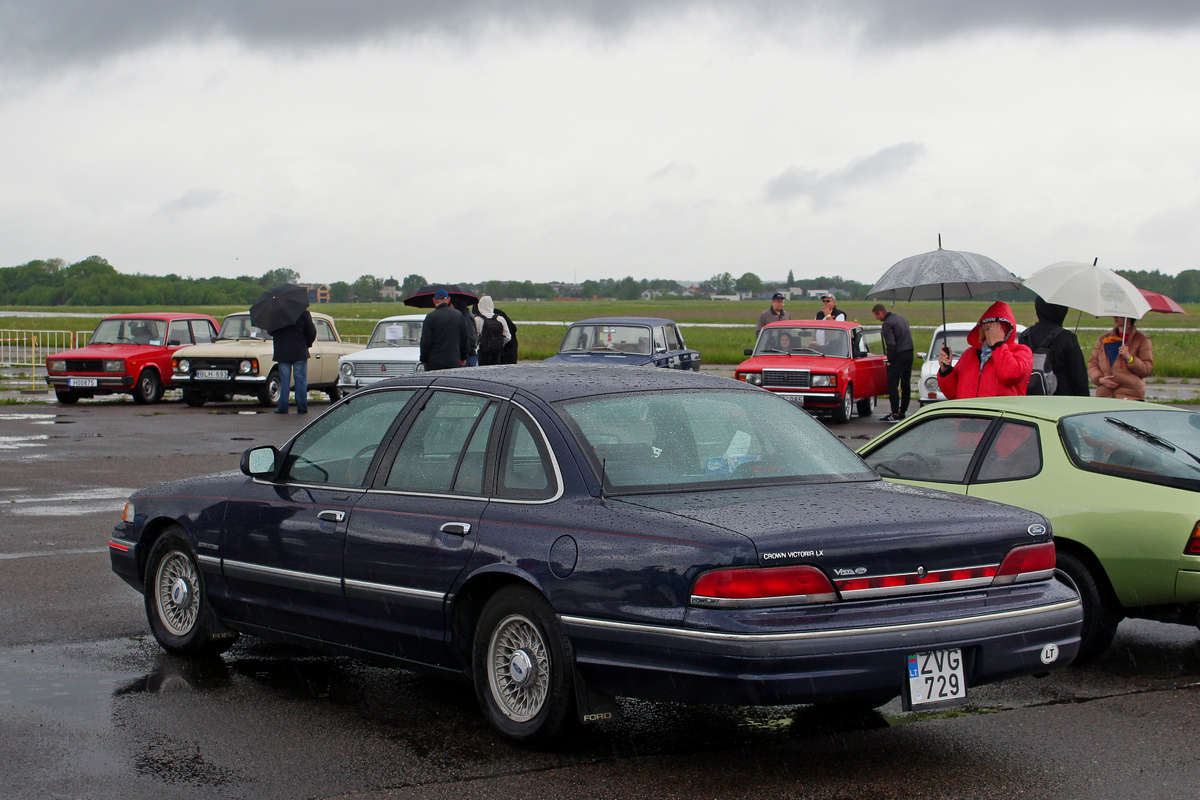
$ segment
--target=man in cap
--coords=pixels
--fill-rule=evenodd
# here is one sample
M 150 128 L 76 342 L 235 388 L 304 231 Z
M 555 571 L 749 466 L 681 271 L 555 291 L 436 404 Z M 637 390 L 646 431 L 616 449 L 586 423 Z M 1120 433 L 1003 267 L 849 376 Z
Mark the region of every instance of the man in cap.
M 434 295 L 434 310 L 427 315 L 423 324 L 420 345 L 420 359 L 426 371 L 454 368 L 464 365 L 470 353 L 469 341 L 466 318 L 451 305 L 449 295 L 445 289 L 438 289 Z
M 776 292 L 772 298 L 771 306 L 760 314 L 756 329 L 756 335 L 760 332 L 765 325 L 774 322 L 789 320 L 791 319 L 790 314 L 783 309 L 785 297 L 782 292 Z
M 886 422 L 899 422 L 905 418 L 910 401 L 912 369 L 915 353 L 910 327 L 907 319 L 888 310 L 882 303 L 877 303 L 872 310 L 873 316 L 882 323 L 881 331 L 886 359 L 886 376 L 891 412 L 881 419 Z
M 821 298 L 823 306 L 822 310 L 817 313 L 815 319 L 820 320 L 828 319 L 838 321 L 846 321 L 846 314 L 836 307 L 836 301 L 834 297 L 829 295 L 823 295 Z

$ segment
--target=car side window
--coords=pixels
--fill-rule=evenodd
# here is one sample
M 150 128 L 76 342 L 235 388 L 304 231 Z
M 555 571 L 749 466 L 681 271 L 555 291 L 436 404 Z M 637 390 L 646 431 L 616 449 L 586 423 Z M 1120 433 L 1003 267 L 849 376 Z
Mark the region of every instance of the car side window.
M 865 457 L 865 461 L 883 477 L 965 484 L 969 467 L 976 450 L 991 424 L 991 420 L 985 418 L 953 416 L 936 416 L 906 430 Z
M 326 320 L 320 319 L 315 319 L 314 323 L 317 333 L 317 341 L 328 342 L 335 342 L 337 340 L 330 325 Z
M 979 482 L 1026 479 L 1036 475 L 1041 471 L 1042 461 L 1039 436 L 1037 428 L 1031 425 L 1005 421 L 1001 426 L 983 457 L 976 480 Z
M 352 486 L 362 486 L 376 451 L 395 420 L 416 393 L 415 389 L 364 393 L 353 397 L 324 415 L 296 437 L 286 457 L 284 473 L 285 479 L 292 482 Z
M 504 498 L 532 500 L 552 498 L 557 490 L 552 463 L 543 438 L 536 425 L 525 412 L 519 409 L 513 409 L 501 449 L 501 463 L 497 495 Z
M 207 344 L 213 342 L 217 336 L 217 331 L 210 321 L 206 320 L 194 320 L 191 324 L 195 343 L 200 344 Z
M 190 328 L 187 320 L 177 320 L 171 322 L 168 334 L 167 346 L 186 345 L 193 344 Z
M 476 395 L 447 391 L 438 391 L 428 400 L 406 435 L 394 460 L 386 482 L 387 489 L 426 493 L 455 493 L 482 494 L 486 457 L 486 445 L 496 414 L 496 401 Z

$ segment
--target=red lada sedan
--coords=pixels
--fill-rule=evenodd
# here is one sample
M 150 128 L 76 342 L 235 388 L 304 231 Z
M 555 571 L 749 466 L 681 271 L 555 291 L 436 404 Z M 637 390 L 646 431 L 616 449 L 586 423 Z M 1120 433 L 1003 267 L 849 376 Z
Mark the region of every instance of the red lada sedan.
M 857 322 L 824 320 L 804 321 L 791 320 L 768 324 L 761 331 L 754 349 L 744 351 L 750 358 L 737 367 L 735 377 L 739 380 L 764 388 L 812 412 L 831 412 L 835 422 L 848 422 L 856 408 L 861 417 L 872 415 L 878 396 L 887 394 L 886 363 L 878 327 L 866 328 Z
M 171 359 L 176 350 L 188 345 L 210 343 L 216 338 L 218 327 L 216 319 L 208 315 L 166 312 L 111 315 L 101 321 L 85 347 L 53 354 L 46 358 L 47 383 L 54 388 L 58 402 L 72 405 L 82 398 L 119 393 L 131 394 L 137 404 L 157 403 L 172 383 Z

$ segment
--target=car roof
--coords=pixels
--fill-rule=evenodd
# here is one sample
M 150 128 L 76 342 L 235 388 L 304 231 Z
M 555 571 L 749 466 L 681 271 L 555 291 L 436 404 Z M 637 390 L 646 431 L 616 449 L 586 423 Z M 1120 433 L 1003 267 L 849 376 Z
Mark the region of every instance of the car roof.
M 717 389 L 760 392 L 764 390 L 721 376 L 707 375 L 686 370 L 653 369 L 642 366 L 608 366 L 580 364 L 539 363 L 480 367 L 466 367 L 405 376 L 374 384 L 373 387 L 440 384 L 500 393 L 501 388 L 517 389 L 549 403 L 586 396 L 646 391 L 700 389 Z
M 841 321 L 824 319 L 822 320 L 791 320 L 768 323 L 764 328 L 791 327 L 839 328 L 840 329 L 851 330 L 856 328 L 863 327 L 862 323 L 855 321 Z
M 331 322 L 333 322 L 333 317 L 322 312 L 314 311 L 310 311 L 310 315 L 315 318 L 322 318 Z M 249 316 L 250 312 L 249 310 L 245 311 L 232 313 L 226 316 L 226 319 L 236 316 Z
M 380 319 L 377 323 L 409 321 L 421 321 L 425 319 L 426 315 L 424 314 L 412 314 L 408 315 L 399 315 L 391 316 Z
M 672 325 L 676 324 L 673 320 L 662 318 L 638 317 L 602 317 L 582 320 L 571 323 L 571 326 L 587 324 L 626 324 L 650 326 Z
M 1007 414 L 1019 414 L 1051 421 L 1075 414 L 1093 412 L 1108 412 L 1149 409 L 1178 410 L 1173 406 L 1150 403 L 1137 403 L 1119 399 L 1075 396 L 1007 396 L 944 401 L 929 405 L 919 413 L 976 411 Z
M 112 319 L 151 319 L 167 321 L 179 319 L 214 319 L 209 315 L 197 312 L 193 313 L 181 312 L 146 312 L 142 313 L 129 313 L 110 315 L 104 317 L 105 320 Z

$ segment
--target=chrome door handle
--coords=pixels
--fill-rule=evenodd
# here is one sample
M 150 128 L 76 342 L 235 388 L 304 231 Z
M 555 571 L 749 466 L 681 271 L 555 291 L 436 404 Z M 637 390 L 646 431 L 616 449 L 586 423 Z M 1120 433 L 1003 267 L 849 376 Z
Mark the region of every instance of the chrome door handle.
M 336 510 L 325 510 L 318 513 L 317 517 L 319 520 L 327 522 L 338 523 L 344 520 L 346 515 L 345 512 Z
M 470 523 L 456 522 L 446 522 L 440 527 L 440 531 L 448 534 L 464 536 L 469 534 L 471 527 Z

